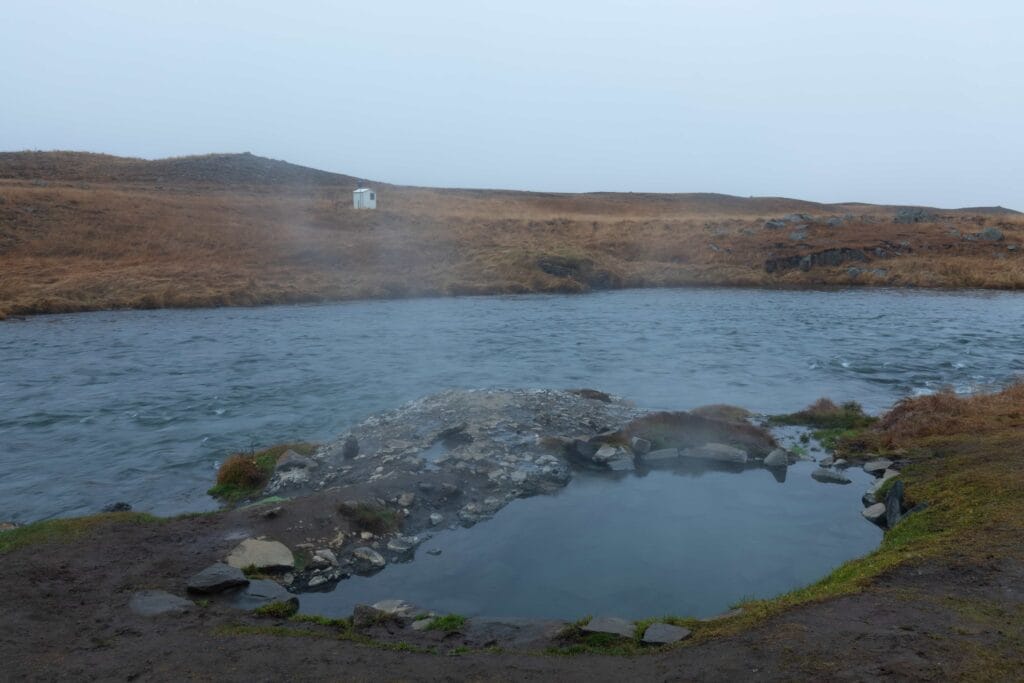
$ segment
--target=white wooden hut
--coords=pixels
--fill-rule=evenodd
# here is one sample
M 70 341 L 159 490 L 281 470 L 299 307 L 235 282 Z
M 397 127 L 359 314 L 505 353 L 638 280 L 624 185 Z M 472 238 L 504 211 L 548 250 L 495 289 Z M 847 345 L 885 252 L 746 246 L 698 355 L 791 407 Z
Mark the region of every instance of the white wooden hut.
M 356 209 L 376 209 L 377 202 L 376 197 L 376 192 L 368 188 L 358 188 L 353 193 L 353 207 Z

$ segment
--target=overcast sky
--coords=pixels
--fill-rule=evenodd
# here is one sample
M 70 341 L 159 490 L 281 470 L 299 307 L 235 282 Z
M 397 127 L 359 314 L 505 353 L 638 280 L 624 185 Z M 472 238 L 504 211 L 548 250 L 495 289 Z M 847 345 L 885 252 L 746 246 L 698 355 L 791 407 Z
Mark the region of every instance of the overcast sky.
M 0 28 L 0 150 L 74 149 L 150 158 L 210 152 L 243 151 L 368 178 L 404 184 L 565 191 L 711 191 L 742 195 L 781 195 L 816 200 L 965 206 L 1000 204 L 1024 210 L 1024 7 L 1022 0 L 856 0 L 851 2 L 740 0 L 603 2 L 599 0 L 479 2 L 298 1 L 104 2 L 33 0 L 4 3 Z

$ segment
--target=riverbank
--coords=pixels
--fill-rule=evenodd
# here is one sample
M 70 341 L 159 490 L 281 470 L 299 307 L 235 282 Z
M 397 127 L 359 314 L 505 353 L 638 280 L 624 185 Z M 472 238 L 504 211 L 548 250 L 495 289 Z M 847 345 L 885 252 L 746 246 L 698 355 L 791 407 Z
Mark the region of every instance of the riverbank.
M 349 622 L 249 615 L 212 600 L 201 600 L 181 616 L 141 617 L 127 607 L 136 591 L 157 589 L 182 594 L 185 579 L 215 559 L 228 555 L 243 533 L 305 534 L 297 520 L 318 518 L 314 508 L 269 515 L 267 506 L 162 520 L 128 513 L 42 523 L 0 535 L 0 568 L 8 600 L 1 648 L 11 675 L 48 678 L 61 676 L 247 679 L 284 676 L 328 677 L 344 670 L 347 677 L 428 679 L 446 675 L 473 678 L 702 678 L 711 680 L 812 678 L 851 679 L 873 678 L 1006 680 L 1024 664 L 1024 598 L 1018 588 L 1024 573 L 1024 547 L 1020 541 L 1024 514 L 1024 470 L 1019 445 L 1024 434 L 1024 390 L 1019 384 L 993 395 L 964 397 L 942 394 L 905 400 L 871 426 L 840 435 L 837 453 L 853 460 L 881 453 L 905 463 L 900 471 L 908 505 L 928 504 L 888 530 L 880 550 L 848 563 L 818 583 L 773 600 L 747 601 L 741 614 L 714 622 L 683 621 L 694 633 L 680 645 L 632 657 L 610 657 L 599 653 L 622 651 L 607 639 L 561 642 L 497 647 L 469 625 L 450 620 L 451 629 L 432 630 L 415 643 L 407 642 L 385 623 L 359 628 Z
M 146 162 L 90 153 L 0 152 L 0 316 L 131 308 L 216 307 L 365 299 L 691 286 L 748 286 L 782 288 L 845 286 L 1024 289 L 1024 216 L 999 207 L 950 210 L 856 204 L 824 204 L 780 198 L 742 198 L 723 195 L 618 193 L 565 194 L 400 187 L 374 182 L 381 200 L 375 212 L 351 209 L 353 178 L 247 155 L 215 155 Z

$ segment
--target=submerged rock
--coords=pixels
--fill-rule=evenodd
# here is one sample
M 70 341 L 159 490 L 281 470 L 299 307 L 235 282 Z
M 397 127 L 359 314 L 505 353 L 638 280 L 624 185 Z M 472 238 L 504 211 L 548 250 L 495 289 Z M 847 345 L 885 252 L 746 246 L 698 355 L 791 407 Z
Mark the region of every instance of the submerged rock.
M 650 625 L 645 631 L 642 639 L 644 643 L 653 644 L 667 644 L 681 641 L 689 637 L 692 632 L 686 628 L 659 622 Z
M 585 625 L 580 628 L 584 633 L 599 633 L 615 635 L 625 638 L 631 638 L 634 636 L 635 628 L 632 622 L 616 617 L 594 617 Z
M 644 462 L 656 462 L 673 461 L 679 459 L 679 450 L 675 448 L 666 448 L 651 451 L 646 454 L 642 458 Z
M 702 446 L 694 448 L 684 448 L 679 451 L 681 457 L 697 458 L 722 462 L 742 463 L 746 463 L 748 459 L 747 452 L 741 449 L 721 443 L 708 443 Z
M 812 478 L 822 483 L 841 484 L 850 484 L 852 480 L 840 472 L 819 467 L 811 473 Z
M 386 564 L 386 560 L 378 552 L 371 548 L 363 546 L 357 548 L 353 551 L 353 555 L 356 559 L 365 563 L 374 568 L 383 568 Z

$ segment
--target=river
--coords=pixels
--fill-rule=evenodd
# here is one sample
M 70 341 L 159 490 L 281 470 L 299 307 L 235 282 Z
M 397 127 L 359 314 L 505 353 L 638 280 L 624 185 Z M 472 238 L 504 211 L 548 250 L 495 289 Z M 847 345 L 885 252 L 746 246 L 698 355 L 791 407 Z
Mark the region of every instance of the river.
M 446 388 L 503 387 L 592 387 L 627 397 L 646 409 L 686 409 L 709 403 L 734 403 L 762 412 L 794 411 L 822 395 L 859 402 L 877 412 L 900 398 L 950 385 L 960 391 L 997 386 L 1024 373 L 1024 294 L 983 292 L 948 293 L 904 290 L 780 291 L 738 289 L 625 290 L 576 296 L 541 295 L 382 301 L 243 309 L 124 311 L 36 317 L 0 323 L 0 520 L 23 521 L 90 513 L 118 500 L 161 515 L 214 508 L 206 493 L 220 461 L 228 452 L 285 441 L 330 439 L 370 414 Z

